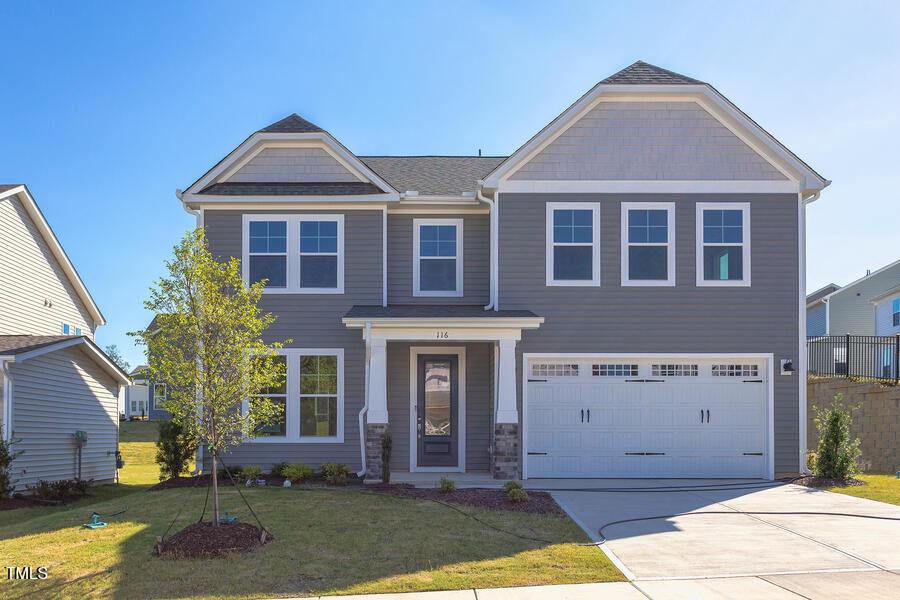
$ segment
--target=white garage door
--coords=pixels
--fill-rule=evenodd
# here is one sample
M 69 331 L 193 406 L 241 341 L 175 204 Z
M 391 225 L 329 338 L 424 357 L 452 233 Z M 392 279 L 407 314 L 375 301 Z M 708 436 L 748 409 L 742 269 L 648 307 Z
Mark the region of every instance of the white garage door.
M 643 477 L 717 477 L 763 478 L 767 476 L 767 384 L 766 361 L 757 359 L 620 359 L 529 359 L 527 366 L 524 448 L 525 476 L 530 478 Z

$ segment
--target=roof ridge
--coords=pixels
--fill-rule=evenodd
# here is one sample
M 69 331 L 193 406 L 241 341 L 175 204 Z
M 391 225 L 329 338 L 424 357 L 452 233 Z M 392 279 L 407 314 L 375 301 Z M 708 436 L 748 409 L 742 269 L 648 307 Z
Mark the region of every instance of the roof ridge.
M 601 83 L 624 84 L 704 84 L 704 82 L 670 70 L 639 60 L 602 80 Z
M 294 112 L 287 116 L 259 130 L 260 133 L 318 133 L 326 131 Z
M 416 155 L 357 155 L 358 158 L 508 158 L 504 155 L 455 155 L 433 154 L 420 154 Z

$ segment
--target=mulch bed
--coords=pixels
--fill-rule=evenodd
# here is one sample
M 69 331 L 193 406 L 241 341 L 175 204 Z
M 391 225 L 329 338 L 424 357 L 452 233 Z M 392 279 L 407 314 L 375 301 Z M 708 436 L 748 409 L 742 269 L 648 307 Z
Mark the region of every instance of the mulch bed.
M 217 528 L 212 521 L 201 521 L 193 524 L 179 531 L 163 542 L 157 549 L 158 555 L 174 558 L 198 558 L 219 557 L 232 552 L 248 552 L 260 547 L 261 530 L 257 527 L 248 523 L 236 522 L 229 524 L 220 524 Z M 275 539 L 271 533 L 267 532 L 264 543 L 269 543 Z
M 518 504 L 510 501 L 505 490 L 474 488 L 464 488 L 445 493 L 436 488 L 415 488 L 404 485 L 393 485 L 389 486 L 372 486 L 371 490 L 377 493 L 389 494 L 401 497 L 434 500 L 457 504 L 532 514 L 547 514 L 566 515 L 549 493 L 545 492 L 526 490 L 529 500 Z
M 867 482 L 850 477 L 843 479 L 809 476 L 805 476 L 790 482 L 799 485 L 814 488 L 849 487 L 867 485 Z
M 59 504 L 55 502 L 42 502 L 33 498 L 19 494 L 16 494 L 9 498 L 0 498 L 0 511 L 5 510 L 12 510 L 22 508 L 31 508 Z
M 184 477 L 172 478 L 161 482 L 149 488 L 149 491 L 154 491 L 178 488 L 186 488 L 207 487 L 210 483 L 210 475 L 200 475 L 192 477 Z M 229 486 L 233 485 L 231 480 L 225 480 L 219 479 L 218 486 Z

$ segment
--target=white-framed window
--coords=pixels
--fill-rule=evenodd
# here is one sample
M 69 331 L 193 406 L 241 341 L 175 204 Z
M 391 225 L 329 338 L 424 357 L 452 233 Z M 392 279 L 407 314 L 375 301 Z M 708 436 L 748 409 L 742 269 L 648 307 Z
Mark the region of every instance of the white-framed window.
M 749 286 L 751 269 L 750 224 L 750 203 L 713 203 L 697 202 L 696 207 L 696 233 L 697 239 L 696 260 L 697 286 Z
M 298 443 L 342 443 L 344 439 L 344 368 L 342 348 L 283 348 L 276 351 L 284 358 L 286 366 L 286 379 L 283 387 L 266 390 L 265 396 L 278 400 L 283 399 L 284 409 L 282 418 L 270 425 L 272 432 L 257 433 L 251 443 L 293 442 Z M 245 399 L 244 410 L 249 406 Z
M 245 282 L 252 283 L 267 279 L 265 293 L 344 294 L 344 214 L 251 215 L 245 213 L 243 220 L 242 270 Z
M 600 204 L 584 202 L 547 202 L 546 210 L 546 286 L 600 286 Z
M 621 207 L 621 286 L 675 286 L 675 204 L 671 202 L 622 202 Z
M 619 377 L 638 376 L 639 370 L 638 364 L 592 364 L 592 376 L 607 377 Z
M 900 298 L 892 300 L 891 308 L 892 320 L 892 326 L 896 327 L 900 326 Z
M 288 390 L 287 385 L 287 356 L 280 355 L 272 358 L 284 366 L 285 372 L 285 378 L 278 384 L 263 390 L 258 396 L 266 398 L 271 402 L 281 407 L 280 414 L 275 417 L 272 422 L 257 427 L 255 433 L 256 437 L 285 438 L 287 434 L 287 394 Z
M 652 376 L 674 377 L 689 376 L 695 377 L 699 375 L 699 364 L 652 364 L 651 369 Z
M 154 406 L 158 408 L 162 407 L 166 400 L 167 396 L 167 383 L 155 383 L 153 386 L 153 394 Z
M 759 367 L 755 364 L 712 364 L 711 376 L 734 377 L 755 377 L 759 376 Z
M 532 372 L 532 376 L 543 377 L 577 377 L 579 374 L 579 365 L 575 363 L 534 363 L 531 368 Z
M 464 274 L 463 261 L 463 219 L 413 219 L 413 296 L 430 296 L 459 297 L 463 296 L 463 278 Z

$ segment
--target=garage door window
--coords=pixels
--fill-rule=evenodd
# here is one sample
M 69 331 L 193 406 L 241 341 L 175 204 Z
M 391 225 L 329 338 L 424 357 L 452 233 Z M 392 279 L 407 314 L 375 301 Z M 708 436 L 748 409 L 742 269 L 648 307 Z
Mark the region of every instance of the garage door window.
M 537 363 L 532 365 L 532 376 L 541 377 L 577 377 L 579 373 L 579 364 L 547 363 Z
M 717 365 L 712 365 L 712 376 L 743 377 L 757 377 L 759 374 L 759 370 L 758 365 L 752 364 L 719 364 Z
M 698 364 L 653 364 L 651 369 L 653 376 L 664 377 L 697 376 L 699 373 Z
M 638 364 L 594 364 L 592 367 L 592 375 L 600 377 L 619 377 L 638 376 Z
M 599 285 L 599 203 L 563 203 L 549 202 L 546 208 L 546 284 L 560 286 L 590 286 Z

